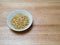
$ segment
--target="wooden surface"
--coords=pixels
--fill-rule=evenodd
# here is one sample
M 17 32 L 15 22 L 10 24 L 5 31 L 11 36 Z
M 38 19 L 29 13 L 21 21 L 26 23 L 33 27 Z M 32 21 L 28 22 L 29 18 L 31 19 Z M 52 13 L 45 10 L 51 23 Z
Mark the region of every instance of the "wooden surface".
M 60 45 L 60 0 L 0 0 L 0 45 Z M 27 30 L 29 31 L 21 32 L 17 32 L 11 31 L 8 27 L 6 23 L 7 17 L 10 12 L 15 10 L 19 10 L 22 9 L 26 10 L 32 14 L 33 18 L 33 24 L 30 28 L 30 29 Z

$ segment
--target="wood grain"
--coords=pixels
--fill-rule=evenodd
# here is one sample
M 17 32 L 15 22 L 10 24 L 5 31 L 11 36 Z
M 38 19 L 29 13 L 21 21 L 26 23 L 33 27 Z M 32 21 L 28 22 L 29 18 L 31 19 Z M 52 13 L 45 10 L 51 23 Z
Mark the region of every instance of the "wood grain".
M 60 45 L 60 0 L 0 0 L 0 45 Z M 29 28 L 28 31 L 22 32 L 17 32 L 11 31 L 8 27 L 6 23 L 7 17 L 9 14 L 11 12 L 15 10 L 22 10 L 20 9 L 26 10 L 32 14 L 33 18 L 33 23 L 32 27 Z

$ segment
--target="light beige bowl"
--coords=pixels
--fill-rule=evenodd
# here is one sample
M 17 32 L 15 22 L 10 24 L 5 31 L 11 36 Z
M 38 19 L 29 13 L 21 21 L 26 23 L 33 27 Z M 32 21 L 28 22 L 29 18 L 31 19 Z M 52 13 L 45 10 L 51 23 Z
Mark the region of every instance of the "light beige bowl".
M 12 11 L 8 16 L 7 20 L 7 24 L 9 28 L 15 31 L 23 31 L 28 29 L 32 24 L 32 15 L 28 12 L 25 10 L 15 10 L 17 11 Z M 27 27 L 20 29 L 16 29 L 12 26 L 10 22 L 13 16 L 17 14 L 19 14 L 20 13 L 25 14 L 29 19 L 29 23 Z

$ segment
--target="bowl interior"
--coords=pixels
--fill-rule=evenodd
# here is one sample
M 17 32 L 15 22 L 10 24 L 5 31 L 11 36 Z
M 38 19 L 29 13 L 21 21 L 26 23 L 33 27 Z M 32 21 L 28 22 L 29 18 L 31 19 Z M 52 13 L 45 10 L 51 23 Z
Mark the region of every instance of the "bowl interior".
M 18 10 L 11 12 L 8 16 L 7 20 L 7 24 L 9 28 L 15 31 L 22 31 L 27 29 L 31 26 L 32 22 L 32 15 L 28 12 L 25 10 Z M 12 26 L 10 22 L 14 15 L 15 17 L 16 14 L 20 14 L 21 13 L 25 15 L 29 18 L 29 23 L 27 27 L 20 29 L 16 29 Z

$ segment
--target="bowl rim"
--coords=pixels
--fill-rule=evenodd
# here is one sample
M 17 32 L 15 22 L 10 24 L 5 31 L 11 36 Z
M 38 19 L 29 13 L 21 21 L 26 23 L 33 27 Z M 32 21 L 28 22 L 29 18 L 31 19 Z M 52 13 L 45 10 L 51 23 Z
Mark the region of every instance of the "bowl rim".
M 28 29 L 32 24 L 32 20 L 33 21 L 31 13 L 27 12 L 29 11 L 23 10 L 17 10 L 10 12 L 10 13 L 7 18 L 7 26 L 14 31 L 24 31 Z M 23 13 L 26 14 L 26 16 L 28 16 L 29 20 L 30 21 L 28 26 L 23 29 L 17 29 L 13 28 L 13 27 L 10 23 L 11 18 L 15 15 L 13 14 L 18 14 L 18 12 L 21 13 L 25 12 Z M 28 14 L 28 15 L 27 15 L 27 14 Z

